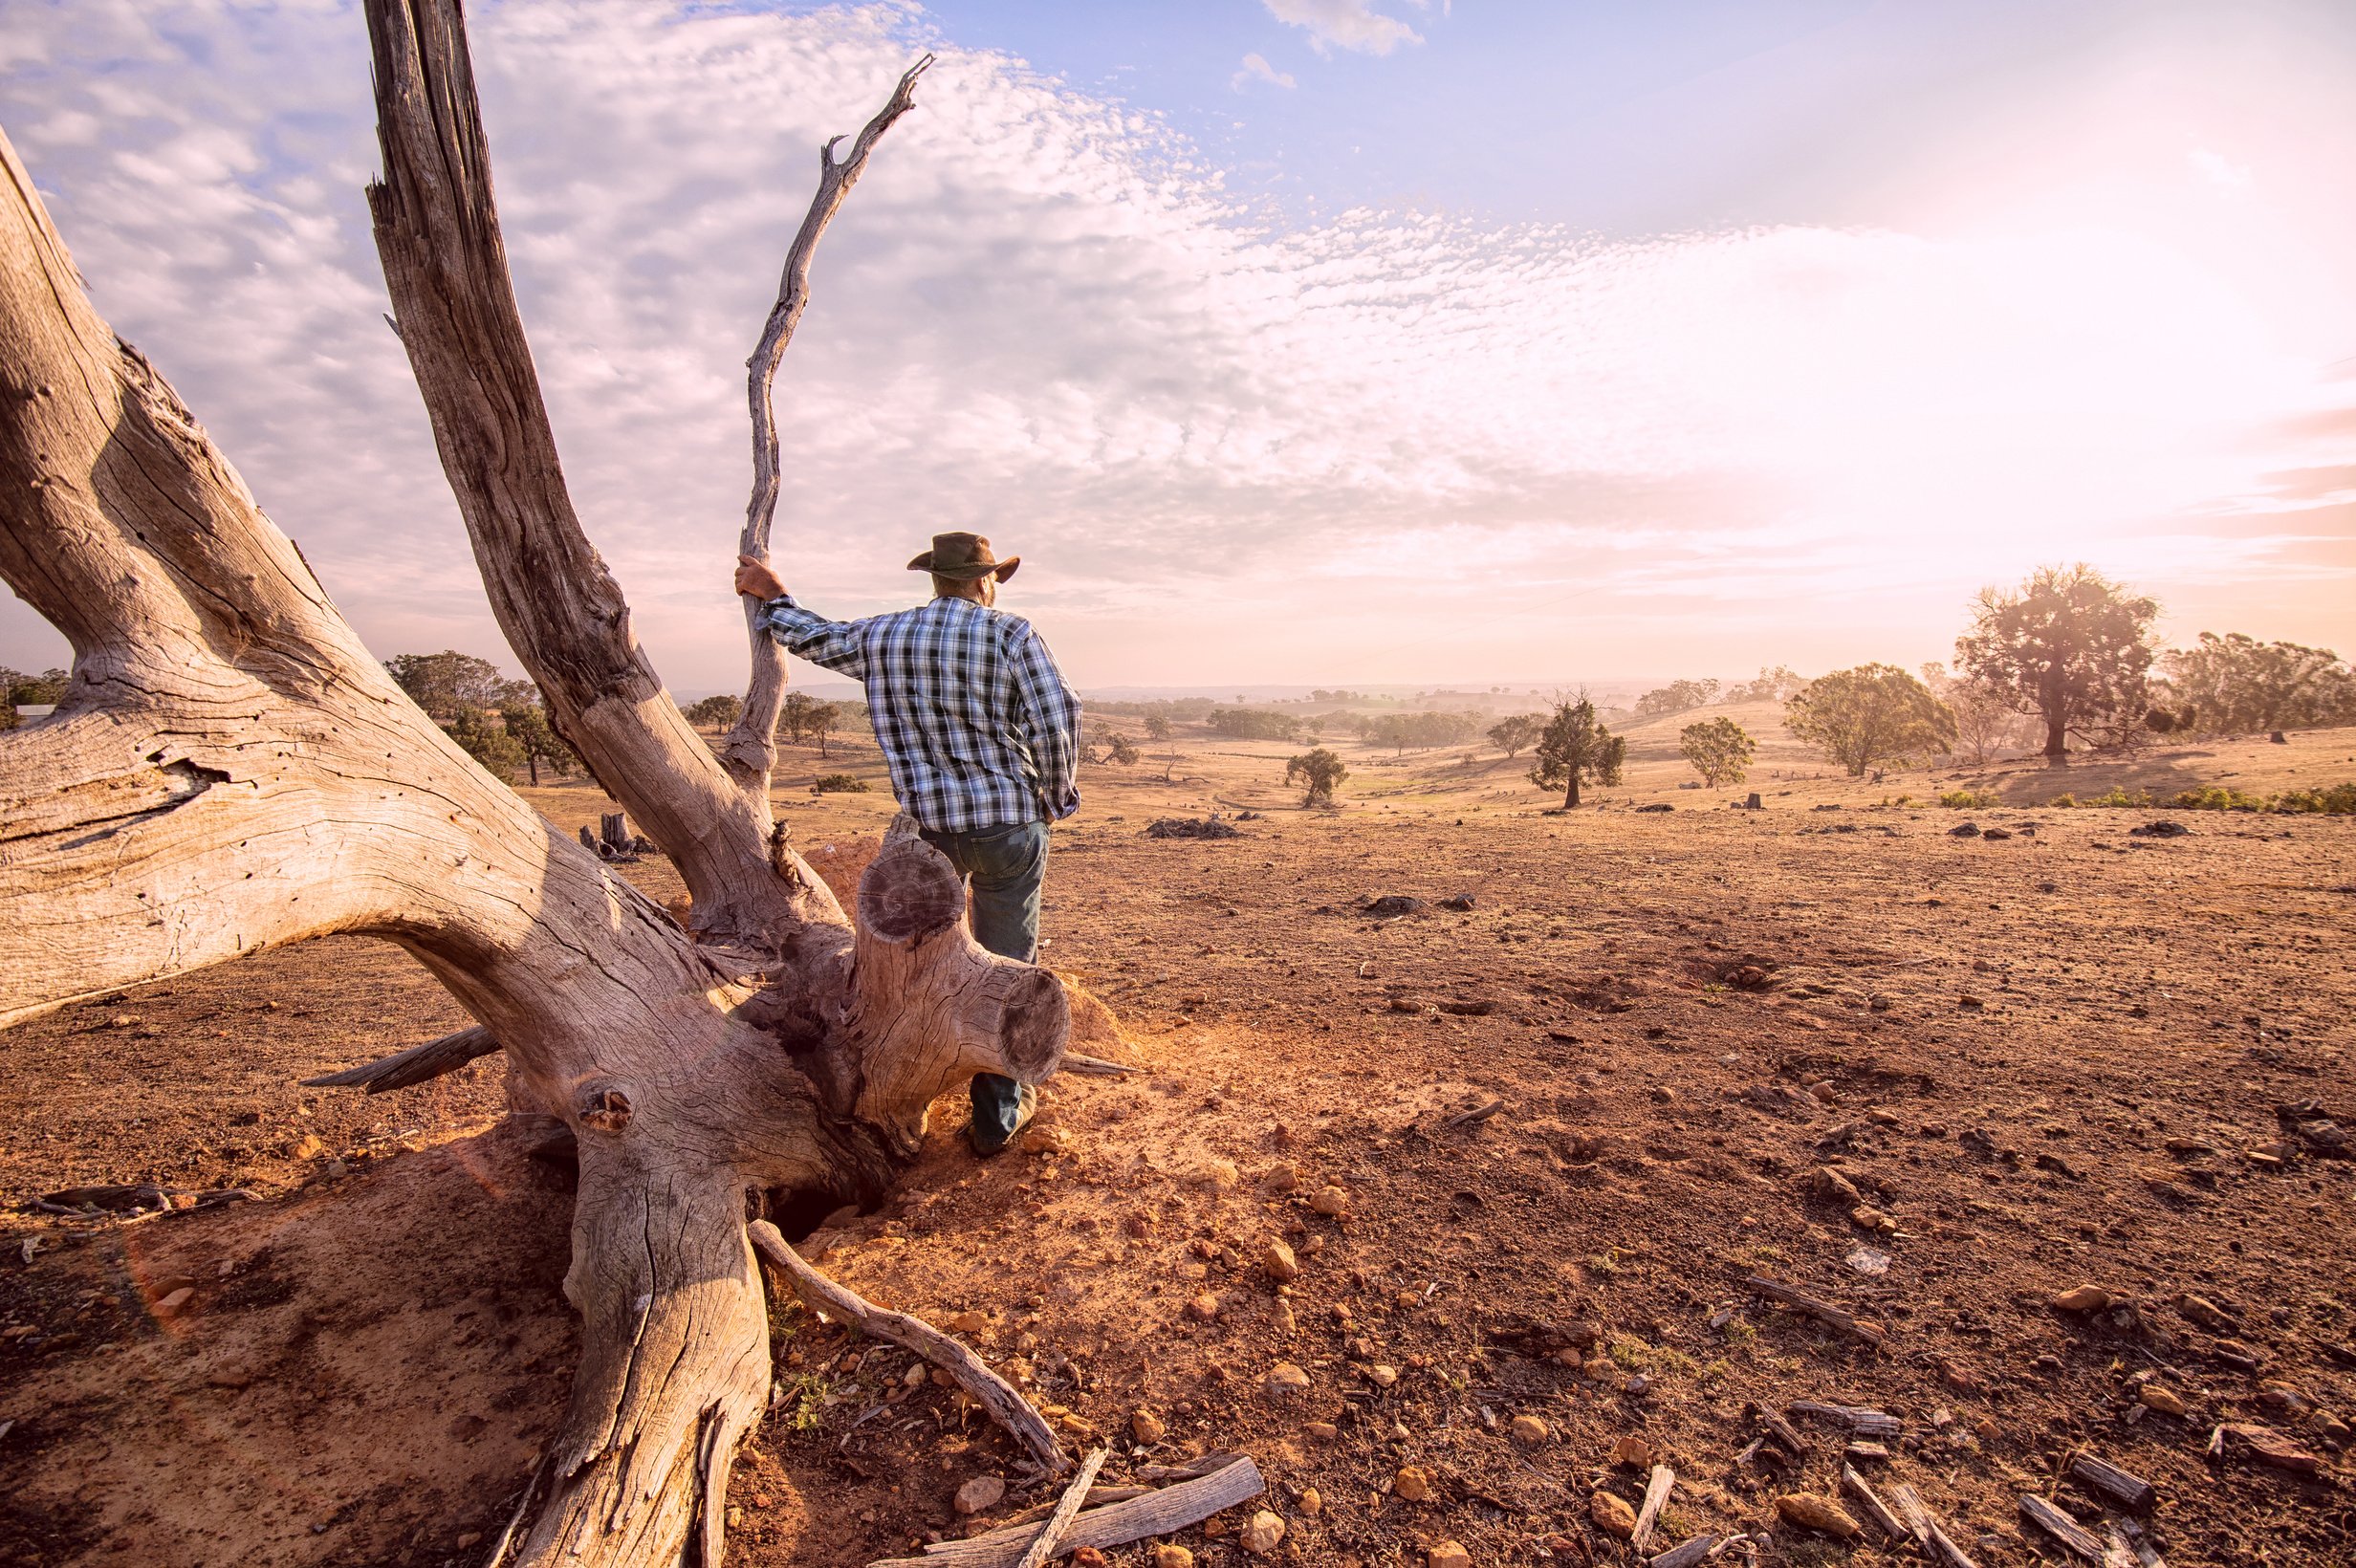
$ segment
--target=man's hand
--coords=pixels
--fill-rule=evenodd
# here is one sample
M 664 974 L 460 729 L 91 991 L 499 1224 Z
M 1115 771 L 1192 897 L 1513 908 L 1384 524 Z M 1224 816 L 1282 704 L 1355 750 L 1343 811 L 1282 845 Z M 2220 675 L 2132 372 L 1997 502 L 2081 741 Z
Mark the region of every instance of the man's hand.
M 735 593 L 766 601 L 784 596 L 788 591 L 784 583 L 767 564 L 749 555 L 740 555 L 733 580 Z

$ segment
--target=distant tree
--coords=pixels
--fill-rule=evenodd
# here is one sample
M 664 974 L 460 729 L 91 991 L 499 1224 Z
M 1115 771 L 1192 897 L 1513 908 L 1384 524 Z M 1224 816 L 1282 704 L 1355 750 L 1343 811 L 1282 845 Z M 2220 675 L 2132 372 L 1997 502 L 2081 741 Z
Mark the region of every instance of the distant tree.
M 1486 737 L 1511 759 L 1535 743 L 1544 730 L 1545 721 L 1541 715 L 1524 714 L 1507 717 L 1486 730 Z
M 816 739 L 823 756 L 828 754 L 826 741 L 829 732 L 842 726 L 843 715 L 840 705 L 813 698 L 796 690 L 788 694 L 780 710 L 779 727 L 796 744 Z
M 1594 704 L 1583 693 L 1575 700 L 1559 701 L 1537 744 L 1536 764 L 1528 776 L 1540 788 L 1564 788 L 1564 809 L 1580 806 L 1582 778 L 1608 787 L 1620 784 L 1625 753 L 1625 738 L 1612 735 L 1598 720 Z
M 1172 727 L 1169 716 L 1163 712 L 1149 712 L 1144 716 L 1145 734 L 1152 741 L 1163 742 L 1171 738 Z
M 70 674 L 63 668 L 54 668 L 36 676 L 0 666 L 0 731 L 15 728 L 19 721 L 17 705 L 54 705 L 61 701 Z
M 2148 704 L 2148 674 L 2153 659 L 2149 625 L 2159 610 L 2155 600 L 2131 593 L 2083 563 L 2040 568 L 2013 593 L 1987 587 L 1978 598 L 1971 629 L 1955 642 L 1957 661 L 1968 677 L 2000 697 L 2017 712 L 2038 715 L 2045 730 L 2043 755 L 2057 762 L 2065 757 L 2070 736 L 2104 743 L 2137 726 Z
M 1644 694 L 1635 705 L 1634 712 L 1640 718 L 1671 714 L 1709 705 L 1719 694 L 1720 683 L 1713 679 L 1699 680 L 1680 679 L 1668 686 Z
M 742 715 L 743 706 L 741 699 L 733 694 L 720 693 L 702 699 L 685 708 L 685 716 L 697 728 L 725 731 L 733 727 Z
M 1742 702 L 1782 701 L 1807 684 L 1806 679 L 1787 666 L 1778 665 L 1772 667 L 1762 666 L 1756 681 L 1748 683 L 1738 683 L 1722 692 L 1722 700 L 1730 703 Z
M 1723 783 L 1742 783 L 1756 747 L 1754 738 L 1731 718 L 1722 717 L 1687 726 L 1680 732 L 1680 750 L 1685 758 L 1701 773 L 1706 784 L 1713 788 Z
M 1843 765 L 1851 776 L 1863 776 L 1872 765 L 1946 751 L 1955 740 L 1955 724 L 1952 711 L 1915 676 L 1893 664 L 1869 664 L 1820 677 L 1786 702 L 1785 726 L 1797 738 L 1820 748 L 1830 759 Z
M 1212 732 L 1226 738 L 1290 741 L 1299 738 L 1301 727 L 1299 719 L 1267 709 L 1242 708 L 1215 708 L 1209 716 L 1209 726 Z
M 1332 805 L 1335 788 L 1347 776 L 1347 768 L 1340 757 L 1329 750 L 1318 748 L 1305 754 L 1291 758 L 1287 765 L 1285 780 L 1288 785 L 1298 782 L 1305 786 L 1303 807 Z
M 435 654 L 399 654 L 384 663 L 399 686 L 429 716 L 447 727 L 466 709 L 488 710 L 519 694 L 530 695 L 528 684 L 506 681 L 491 663 L 478 657 L 447 649 Z
M 1140 759 L 1140 751 L 1124 733 L 1115 732 L 1108 738 L 1105 760 L 1113 765 L 1125 766 L 1133 765 Z
M 2333 651 L 2284 642 L 2261 642 L 2245 635 L 2202 633 L 2193 648 L 2170 651 L 2161 660 L 2171 695 L 2178 707 L 2169 717 L 2171 729 L 2190 729 L 2192 724 L 2181 721 L 2183 704 L 2192 706 L 2196 722 L 2211 731 L 2266 731 L 2356 722 L 2356 678 Z
M 506 733 L 522 751 L 532 786 L 539 785 L 541 766 L 547 765 L 555 775 L 562 778 L 581 765 L 578 757 L 552 726 L 545 710 L 538 703 L 511 699 L 497 708 Z
M 523 746 L 506 729 L 491 709 L 469 707 L 462 709 L 443 730 L 482 767 L 504 782 L 518 769 L 527 767 L 530 760 Z

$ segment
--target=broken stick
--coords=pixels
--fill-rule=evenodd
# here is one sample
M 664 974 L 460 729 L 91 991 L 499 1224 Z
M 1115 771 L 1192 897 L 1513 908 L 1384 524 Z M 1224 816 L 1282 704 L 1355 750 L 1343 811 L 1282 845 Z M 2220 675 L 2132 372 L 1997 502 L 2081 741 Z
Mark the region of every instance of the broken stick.
M 2152 1483 L 2087 1453 L 2080 1452 L 2072 1457 L 2068 1468 L 2070 1475 L 2082 1485 L 2124 1508 L 2139 1512 L 2149 1507 L 2157 1493 Z
M 1842 1466 L 1840 1477 L 1842 1485 L 1876 1527 L 1892 1542 L 1909 1538 L 1911 1533 L 1892 1513 L 1855 1468 L 1845 1463 Z
M 1099 1447 L 1083 1460 L 1079 1472 L 1017 1563 L 1016 1568 L 1041 1568 L 1054 1556 L 1057 1544 L 1088 1496 L 1096 1476 L 1109 1453 L 1109 1447 Z
M 1690 1538 L 1679 1545 L 1650 1558 L 1647 1568 L 1692 1568 L 1709 1557 L 1721 1539 L 1720 1535 L 1706 1533 Z
M 2025 1493 L 2018 1497 L 2018 1508 L 2023 1515 L 2063 1546 L 2090 1563 L 2101 1564 L 2104 1560 L 2103 1543 L 2089 1532 L 2040 1495 Z
M 1791 1286 L 1758 1275 L 1748 1275 L 1743 1282 L 1746 1288 L 1795 1308 L 1876 1348 L 1884 1344 L 1886 1336 L 1878 1326 L 1859 1320 L 1841 1308 Z
M 1674 1486 L 1676 1473 L 1667 1467 L 1655 1465 L 1650 1471 L 1644 1499 L 1629 1539 L 1631 1547 L 1640 1552 L 1645 1550 L 1658 1522 L 1659 1516 Z
M 304 1087 L 358 1087 L 372 1095 L 409 1086 L 450 1073 L 473 1060 L 502 1049 L 489 1029 L 477 1025 L 362 1065 L 300 1081 Z
M 1108 1548 L 1180 1530 L 1263 1492 L 1266 1482 L 1248 1456 L 1198 1479 L 1163 1489 L 1134 1500 L 1079 1513 L 1054 1550 L 1060 1555 L 1082 1547 Z M 881 1559 L 867 1568 L 1015 1568 L 1034 1536 L 1031 1528 L 995 1530 L 972 1538 L 933 1543 L 921 1557 Z
M 746 1229 L 758 1256 L 783 1276 L 796 1296 L 809 1308 L 854 1325 L 862 1332 L 898 1343 L 944 1369 L 1001 1426 L 1015 1436 L 1051 1475 L 1062 1473 L 1071 1464 L 1041 1414 L 963 1343 L 911 1317 L 879 1308 L 812 1268 L 768 1221 L 753 1221 Z
M 1792 1413 L 1847 1423 L 1853 1434 L 1867 1437 L 1894 1436 L 1902 1427 L 1899 1419 L 1878 1409 L 1806 1400 L 1793 1401 L 1787 1407 Z

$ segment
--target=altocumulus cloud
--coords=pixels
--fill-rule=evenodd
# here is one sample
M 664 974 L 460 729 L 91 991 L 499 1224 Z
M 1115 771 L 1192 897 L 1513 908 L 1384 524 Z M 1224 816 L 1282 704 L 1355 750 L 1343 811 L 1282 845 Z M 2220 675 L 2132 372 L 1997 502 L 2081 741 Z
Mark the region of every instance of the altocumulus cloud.
M 790 580 L 831 614 L 868 613 L 909 592 L 900 562 L 931 531 L 970 526 L 1030 556 L 1020 606 L 1044 615 L 1080 682 L 1562 669 L 1579 659 L 1667 660 L 1681 614 L 1766 598 L 1786 621 L 1866 593 L 1952 598 L 1992 547 L 2032 558 L 2062 534 L 2097 542 L 2211 497 L 2258 492 L 2296 453 L 2214 438 L 2310 408 L 2307 386 L 2199 276 L 2125 238 L 1942 242 L 1891 232 L 1782 229 L 1605 243 L 1560 229 L 1363 209 L 1308 229 L 1268 221 L 1164 124 L 990 53 L 952 48 L 914 6 L 856 6 L 785 16 L 600 0 L 515 2 L 475 15 L 477 56 L 516 280 L 576 493 L 667 677 L 685 692 L 729 686 L 742 659 L 725 577 L 747 480 L 742 363 L 814 179 L 816 144 L 862 123 L 918 49 L 942 56 L 821 250 L 814 303 L 779 380 L 788 483 L 777 542 Z M 378 648 L 496 645 L 383 302 L 359 188 L 374 164 L 360 24 L 342 5 L 76 2 L 14 12 L 1 56 L 7 122 L 111 319 L 159 359 Z M 2171 534 L 2169 563 L 2189 571 L 2265 571 L 2280 534 L 2241 522 Z M 1933 541 L 1971 529 L 1974 555 L 1893 541 L 1898 523 Z M 1396 594 L 1420 592 L 1417 641 L 1396 635 Z M 1331 19 L 1367 8 L 1281 4 Z

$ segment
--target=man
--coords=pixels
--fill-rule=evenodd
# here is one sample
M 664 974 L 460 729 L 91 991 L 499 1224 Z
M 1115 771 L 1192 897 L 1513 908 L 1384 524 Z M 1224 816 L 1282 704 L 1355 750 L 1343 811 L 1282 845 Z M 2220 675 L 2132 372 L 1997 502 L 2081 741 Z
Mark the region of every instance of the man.
M 971 885 L 972 934 L 985 949 L 1024 962 L 1034 962 L 1050 824 L 1078 809 L 1076 773 L 1080 708 L 1040 638 L 1025 619 L 993 609 L 996 585 L 1015 575 L 1020 556 L 997 560 L 986 536 L 947 532 L 907 566 L 930 574 L 935 597 L 927 605 L 847 622 L 831 621 L 795 603 L 782 581 L 765 563 L 741 555 L 733 582 L 738 593 L 761 600 L 758 622 L 793 654 L 864 683 L 873 725 L 903 809 Z M 985 1157 L 1002 1150 L 1032 1118 L 1036 1092 L 1003 1076 L 982 1074 L 971 1079 L 972 1146 Z

